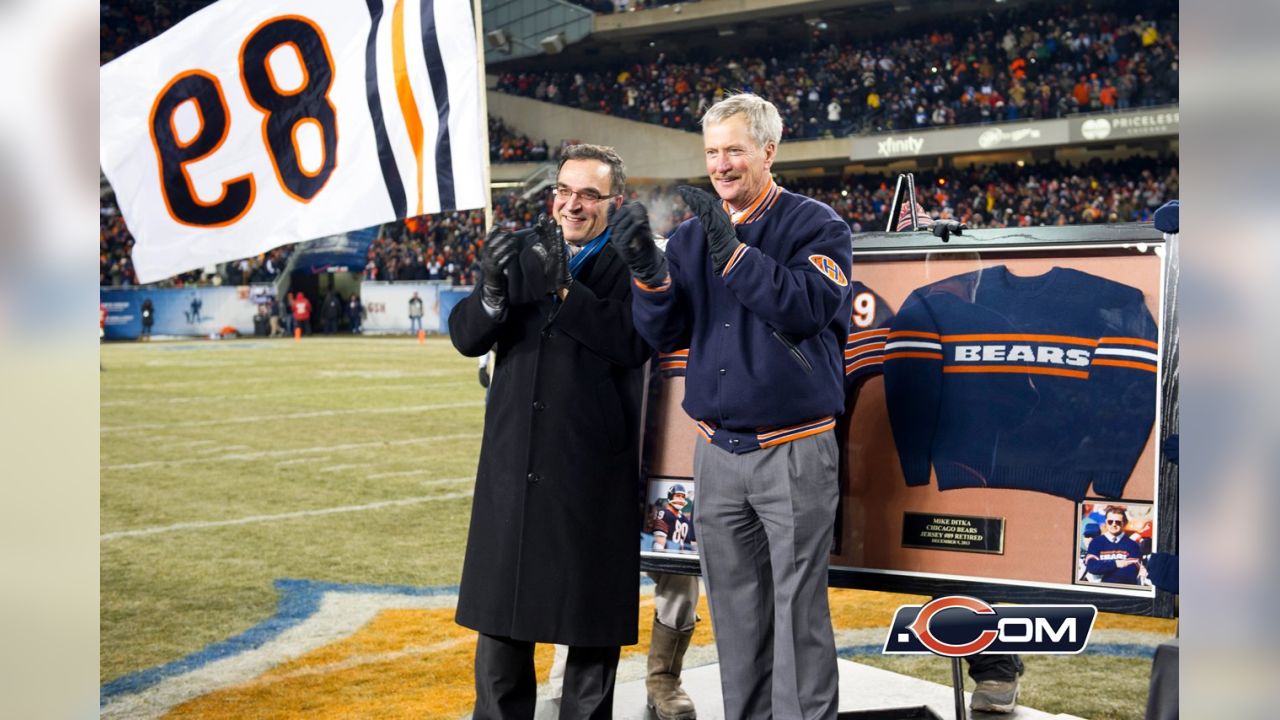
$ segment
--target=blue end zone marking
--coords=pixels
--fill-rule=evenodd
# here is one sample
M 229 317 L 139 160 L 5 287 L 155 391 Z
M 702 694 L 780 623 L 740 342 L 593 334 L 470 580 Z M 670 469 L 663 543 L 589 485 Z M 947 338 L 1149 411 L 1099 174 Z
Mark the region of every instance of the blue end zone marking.
M 321 600 L 326 593 L 334 592 L 421 596 L 435 596 L 457 594 L 457 586 L 420 587 L 403 585 L 349 584 L 292 579 L 280 579 L 273 583 L 280 595 L 275 616 L 230 639 L 209 645 L 205 649 L 168 664 L 128 674 L 103 685 L 100 691 L 100 707 L 115 697 L 139 692 L 155 685 L 165 679 L 186 673 L 218 660 L 260 647 L 290 628 L 304 621 L 318 610 Z
M 1114 657 L 1150 658 L 1154 656 L 1155 647 L 1141 644 L 1109 643 L 1102 643 L 1088 646 L 1081 654 Z M 883 651 L 883 643 L 878 645 L 863 645 L 838 648 L 837 653 L 839 657 L 850 659 L 860 655 L 881 655 Z

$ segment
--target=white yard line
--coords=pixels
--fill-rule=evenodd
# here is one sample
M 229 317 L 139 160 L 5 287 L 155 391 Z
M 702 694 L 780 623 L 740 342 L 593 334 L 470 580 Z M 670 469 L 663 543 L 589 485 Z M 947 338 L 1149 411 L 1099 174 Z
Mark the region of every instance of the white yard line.
M 298 459 L 287 460 L 275 463 L 276 467 L 290 466 L 291 465 L 306 463 L 315 463 L 328 460 L 329 456 L 324 456 L 317 458 L 296 458 Z
M 396 477 L 406 477 L 431 474 L 431 470 L 425 469 L 420 469 L 416 470 L 377 473 L 364 476 L 368 479 L 378 479 Z
M 439 441 L 468 440 L 481 438 L 481 433 L 438 435 L 388 441 L 383 440 L 360 443 L 353 443 L 336 445 L 330 444 L 291 449 L 228 454 L 217 457 L 218 461 L 253 461 L 265 458 L 284 458 L 314 453 L 327 454 L 341 451 L 375 447 L 386 447 L 421 444 Z M 185 458 L 174 460 L 161 460 L 100 466 L 102 471 L 131 470 L 161 466 L 177 466 L 208 462 L 210 458 Z
M 328 410 L 249 416 L 182 422 L 153 423 L 119 426 L 108 426 L 100 428 L 102 433 L 129 432 L 147 430 L 204 427 L 220 425 L 249 424 L 294 419 L 356 415 L 428 412 L 469 407 L 480 407 L 484 405 L 484 400 L 466 402 L 373 408 L 355 408 L 340 410 Z
M 122 538 L 152 535 L 180 531 L 253 524 L 308 517 L 312 517 L 406 506 L 429 502 L 446 501 L 471 497 L 473 493 L 469 491 L 450 494 L 412 497 L 369 503 L 361 505 L 342 506 L 269 515 L 259 515 L 226 520 L 189 522 L 101 534 L 99 542 L 106 542 Z
M 100 403 L 100 407 L 140 406 L 149 406 L 167 404 L 184 404 L 206 402 L 246 401 L 285 397 L 293 398 L 298 396 L 297 391 L 280 391 L 237 395 L 186 396 L 162 398 L 135 398 L 104 401 Z M 436 383 L 370 384 L 361 386 L 353 391 L 361 394 L 374 391 L 409 390 L 422 390 L 428 387 L 432 388 L 468 386 L 474 384 L 479 387 L 473 378 L 473 380 Z
M 473 477 L 465 477 L 461 478 L 445 478 L 420 482 L 422 486 L 436 486 L 450 484 L 455 484 L 463 482 L 470 483 L 474 482 L 475 478 Z
M 103 393 L 124 393 L 132 391 L 146 391 L 218 385 L 254 385 L 279 382 L 278 378 L 268 375 L 260 376 L 244 376 L 232 378 L 198 378 L 150 383 L 139 383 L 115 385 L 105 385 L 102 389 Z M 432 370 L 411 372 L 399 371 L 353 370 L 346 371 L 329 369 L 320 371 L 312 377 L 317 380 L 349 379 L 396 380 L 408 380 L 418 378 L 435 378 L 453 376 L 475 375 L 474 362 L 469 370 Z M 281 365 L 274 369 L 287 370 L 297 370 L 294 365 Z M 186 370 L 187 365 L 176 366 Z M 254 368 L 263 367 L 258 364 L 253 364 Z
M 240 402 L 248 400 L 265 400 L 272 397 L 298 397 L 297 391 L 281 391 L 277 392 L 253 392 L 246 395 L 202 395 L 183 397 L 133 397 L 126 400 L 111 400 L 100 402 L 99 407 L 117 407 L 137 405 L 185 405 L 189 402 Z M 360 387 L 360 392 L 381 391 L 385 389 L 421 389 L 427 387 L 424 383 L 405 383 L 392 386 L 380 386 L 376 384 Z M 465 383 L 459 381 L 451 383 L 431 383 L 429 387 L 439 387 L 443 384 L 451 384 L 451 386 L 460 386 Z

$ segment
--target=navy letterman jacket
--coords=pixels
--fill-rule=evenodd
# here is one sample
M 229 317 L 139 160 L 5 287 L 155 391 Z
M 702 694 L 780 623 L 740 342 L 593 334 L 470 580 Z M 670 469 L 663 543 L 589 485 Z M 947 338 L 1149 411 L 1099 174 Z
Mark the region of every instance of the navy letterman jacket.
M 660 351 L 668 353 L 688 348 L 683 408 L 696 422 L 706 440 L 729 452 L 744 453 L 833 429 L 836 417 L 844 410 L 844 352 L 851 314 L 849 278 L 852 261 L 849 227 L 826 204 L 786 191 L 772 183 L 735 223 L 740 246 L 718 277 L 710 262 L 704 230 L 697 217 L 683 222 L 672 234 L 665 250 L 671 278 L 662 287 L 651 288 L 635 280 L 633 317 L 638 333 Z

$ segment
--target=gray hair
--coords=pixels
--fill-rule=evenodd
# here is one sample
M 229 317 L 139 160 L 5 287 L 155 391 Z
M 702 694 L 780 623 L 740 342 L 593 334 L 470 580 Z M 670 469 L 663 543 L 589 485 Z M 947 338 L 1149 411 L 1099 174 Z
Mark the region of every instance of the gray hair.
M 701 123 L 704 128 L 708 125 L 722 122 L 735 115 L 742 114 L 752 137 L 759 147 L 763 148 L 769 143 L 779 144 L 781 140 L 783 125 L 779 112 L 771 102 L 751 93 L 742 93 L 728 96 L 708 109 L 702 118 Z
M 557 170 L 557 174 L 568 160 L 594 160 L 604 163 L 609 167 L 611 181 L 610 192 L 615 195 L 619 195 L 625 192 L 626 176 L 625 166 L 622 159 L 612 147 L 584 143 L 567 146 L 563 149 Z

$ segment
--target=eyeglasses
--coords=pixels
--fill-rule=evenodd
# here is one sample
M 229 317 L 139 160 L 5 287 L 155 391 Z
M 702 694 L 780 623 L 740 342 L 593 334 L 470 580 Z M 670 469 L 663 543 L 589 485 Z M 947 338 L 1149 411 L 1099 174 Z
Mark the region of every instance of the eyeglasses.
M 555 185 L 554 192 L 557 198 L 564 201 L 569 201 L 575 194 L 584 206 L 592 206 L 603 200 L 609 199 L 617 196 L 616 194 L 602 195 L 596 190 L 589 188 L 575 191 L 568 187 L 563 185 Z
M 1114 520 L 1108 519 L 1104 521 L 1107 525 L 1111 525 L 1122 526 L 1125 522 L 1122 520 Z

